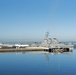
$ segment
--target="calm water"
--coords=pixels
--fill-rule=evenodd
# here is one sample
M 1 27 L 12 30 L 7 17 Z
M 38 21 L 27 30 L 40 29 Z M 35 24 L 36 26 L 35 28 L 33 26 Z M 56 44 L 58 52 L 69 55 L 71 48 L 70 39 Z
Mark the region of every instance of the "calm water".
M 0 75 L 76 75 L 76 49 L 74 49 L 74 51 L 70 54 L 71 53 L 59 54 L 50 54 L 44 53 L 46 54 L 40 53 L 18 53 L 20 54 L 14 53 L 0 53 Z

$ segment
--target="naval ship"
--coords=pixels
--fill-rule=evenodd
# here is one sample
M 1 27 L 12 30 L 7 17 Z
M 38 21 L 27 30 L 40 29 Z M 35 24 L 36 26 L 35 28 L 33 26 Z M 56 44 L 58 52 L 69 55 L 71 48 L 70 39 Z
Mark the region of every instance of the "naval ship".
M 56 51 L 56 50 L 62 52 L 67 52 L 72 51 L 74 46 L 70 43 L 67 44 L 59 42 L 60 41 L 56 38 L 50 39 L 52 38 L 47 37 L 49 36 L 49 31 L 48 33 L 47 31 L 46 36 L 41 44 L 41 47 L 48 47 L 43 50 L 48 51 L 49 49 L 49 52 Z

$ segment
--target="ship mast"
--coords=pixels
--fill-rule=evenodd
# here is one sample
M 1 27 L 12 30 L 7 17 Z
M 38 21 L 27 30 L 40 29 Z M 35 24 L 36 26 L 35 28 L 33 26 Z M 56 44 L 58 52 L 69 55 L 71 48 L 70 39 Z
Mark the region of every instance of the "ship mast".
M 46 32 L 46 33 L 45 37 L 46 35 L 45 39 L 48 39 L 49 33 L 50 32 Z

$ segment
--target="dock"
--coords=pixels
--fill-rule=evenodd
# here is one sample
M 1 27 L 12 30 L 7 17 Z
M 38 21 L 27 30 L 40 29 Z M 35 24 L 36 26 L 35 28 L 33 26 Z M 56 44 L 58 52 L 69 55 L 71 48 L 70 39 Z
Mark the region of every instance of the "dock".
M 37 51 L 35 52 L 40 51 L 42 51 L 52 53 L 59 53 L 57 52 L 62 53 L 67 52 L 71 52 L 73 51 L 67 48 L 61 49 L 63 48 L 58 49 L 60 48 L 53 48 L 41 47 L 27 47 L 25 48 L 12 48 L 6 49 L 8 48 L 4 49 L 0 49 L 0 52 L 26 52 L 31 51 L 29 52 L 33 51 Z
M 7 49 L 9 48 L 4 49 L 0 49 L 0 52 L 16 52 L 29 51 L 44 51 L 44 47 L 28 47 L 26 48 L 11 48 Z

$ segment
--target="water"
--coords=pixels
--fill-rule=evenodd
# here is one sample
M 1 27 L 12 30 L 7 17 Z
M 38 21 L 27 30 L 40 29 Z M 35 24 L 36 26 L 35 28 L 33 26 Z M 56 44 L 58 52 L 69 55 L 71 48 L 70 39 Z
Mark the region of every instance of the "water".
M 74 49 L 74 51 L 70 54 L 71 53 L 67 53 L 63 54 L 65 53 L 59 54 L 52 54 L 48 53 L 50 54 L 44 53 L 0 53 L 0 75 L 76 75 L 76 49 Z

